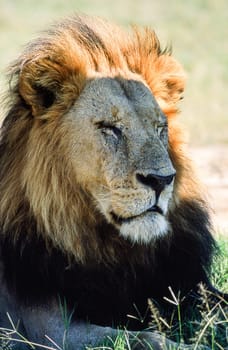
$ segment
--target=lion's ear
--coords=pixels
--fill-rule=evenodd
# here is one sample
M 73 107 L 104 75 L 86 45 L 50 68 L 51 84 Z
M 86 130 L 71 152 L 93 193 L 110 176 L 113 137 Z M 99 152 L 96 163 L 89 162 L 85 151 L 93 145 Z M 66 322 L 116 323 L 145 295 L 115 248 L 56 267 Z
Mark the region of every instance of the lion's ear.
M 57 104 L 63 106 L 70 102 L 69 100 L 77 97 L 80 88 L 82 84 L 82 76 L 76 69 L 72 70 L 72 67 L 66 66 L 66 64 L 54 60 L 49 57 L 42 58 L 37 58 L 29 60 L 23 64 L 21 70 L 19 78 L 19 92 L 27 105 L 31 107 L 33 116 L 40 116 L 46 114 L 53 105 Z
M 48 58 L 39 59 L 33 59 L 29 60 L 22 65 L 20 74 L 19 79 L 19 92 L 22 97 L 28 105 L 32 108 L 32 112 L 34 116 L 39 115 L 44 112 L 44 110 L 49 108 L 55 103 L 57 96 L 61 80 L 61 77 L 59 73 L 59 67 Z

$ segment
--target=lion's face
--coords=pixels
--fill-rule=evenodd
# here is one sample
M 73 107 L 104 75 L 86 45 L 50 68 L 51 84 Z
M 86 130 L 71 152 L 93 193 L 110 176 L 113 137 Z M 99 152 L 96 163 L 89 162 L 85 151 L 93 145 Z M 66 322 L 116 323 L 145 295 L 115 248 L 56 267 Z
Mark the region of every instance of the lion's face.
M 174 120 L 178 110 L 178 104 L 184 88 L 185 75 L 181 66 L 166 50 L 162 51 L 158 40 L 153 31 L 136 29 L 129 33 L 100 20 L 77 17 L 54 28 L 36 41 L 32 42 L 11 68 L 10 108 L 3 127 L 2 147 L 4 151 L 0 168 L 2 198 L 0 208 L 0 216 L 6 218 L 3 229 L 14 233 L 25 224 L 20 221 L 23 217 L 33 236 L 33 221 L 36 232 L 44 238 L 48 246 L 51 242 L 83 263 L 90 253 L 95 254 L 97 259 L 118 259 L 117 248 L 113 249 L 114 243 L 128 246 L 129 242 L 147 244 L 171 230 L 168 220 L 181 196 L 186 196 L 185 190 L 188 179 L 189 167 L 183 166 L 182 143 L 182 134 Z M 107 250 L 104 254 L 103 233 L 105 235 Z
M 147 243 L 156 238 L 168 232 L 167 212 L 172 194 L 175 172 L 167 151 L 168 141 L 168 131 L 167 120 L 147 86 L 137 76 L 133 79 L 113 78 L 98 78 L 92 79 L 86 84 L 84 89 L 65 119 L 71 130 L 71 136 L 69 140 L 70 153 L 78 183 L 92 196 L 95 205 L 109 223 L 113 224 L 124 238 L 129 239 L 133 242 Z

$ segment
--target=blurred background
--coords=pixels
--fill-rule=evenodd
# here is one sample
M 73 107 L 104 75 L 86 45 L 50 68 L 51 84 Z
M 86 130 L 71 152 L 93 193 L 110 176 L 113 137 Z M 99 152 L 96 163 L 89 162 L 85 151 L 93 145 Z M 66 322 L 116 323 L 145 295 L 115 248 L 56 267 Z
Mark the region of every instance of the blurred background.
M 151 26 L 156 32 L 163 46 L 171 44 L 173 48 L 173 55 L 183 64 L 188 77 L 184 100 L 181 104 L 181 112 L 180 119 L 187 132 L 190 145 L 190 152 L 196 163 L 202 181 L 207 187 L 212 206 L 215 211 L 215 224 L 219 232 L 228 232 L 228 0 L 193 0 L 189 1 L 177 0 L 57 0 L 0 0 L 0 90 L 4 91 L 6 84 L 4 77 L 4 69 L 20 52 L 24 44 L 38 35 L 41 30 L 46 28 L 54 21 L 73 13 L 83 13 L 105 17 L 124 26 L 135 23 L 141 25 Z M 4 114 L 0 111 L 0 117 Z

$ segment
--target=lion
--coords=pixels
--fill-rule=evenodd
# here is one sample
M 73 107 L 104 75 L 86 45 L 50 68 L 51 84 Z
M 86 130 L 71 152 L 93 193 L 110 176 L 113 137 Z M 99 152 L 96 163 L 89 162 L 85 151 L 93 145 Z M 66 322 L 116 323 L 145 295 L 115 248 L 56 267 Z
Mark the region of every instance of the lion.
M 109 338 L 116 337 L 120 329 L 124 330 L 137 349 L 183 348 L 157 333 L 145 331 L 148 324 L 148 299 L 155 300 L 166 313 L 172 312 L 163 297 L 168 295 L 169 288 L 185 297 L 184 308 L 193 302 L 193 294 L 197 292 L 199 283 L 203 283 L 209 290 L 214 290 L 208 277 L 215 248 L 208 207 L 184 148 L 185 138 L 176 118 L 179 110 L 178 103 L 183 94 L 185 82 L 184 70 L 167 49 L 163 50 L 155 33 L 149 29 L 132 28 L 129 32 L 101 19 L 84 16 L 73 16 L 55 25 L 41 36 L 30 43 L 18 59 L 11 65 L 9 74 L 10 84 L 7 103 L 7 111 L 1 131 L 0 158 L 0 252 L 1 259 L 0 327 L 8 327 L 7 311 L 19 326 L 22 334 L 32 342 L 50 346 L 50 337 L 60 347 L 64 333 L 68 349 L 78 350 L 98 345 Z M 70 321 L 66 329 L 59 304 L 63 300 Z M 143 315 L 144 323 L 139 317 Z

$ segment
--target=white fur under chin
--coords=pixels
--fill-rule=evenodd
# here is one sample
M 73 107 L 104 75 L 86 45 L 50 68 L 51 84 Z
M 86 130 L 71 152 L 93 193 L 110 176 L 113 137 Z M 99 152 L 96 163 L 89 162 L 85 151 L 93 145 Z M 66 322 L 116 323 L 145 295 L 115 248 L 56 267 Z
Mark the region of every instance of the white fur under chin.
M 148 213 L 143 216 L 138 217 L 122 224 L 120 228 L 120 235 L 129 240 L 133 243 L 148 244 L 153 241 L 167 234 L 169 226 L 167 221 L 165 217 L 161 214 L 152 212 L 153 213 Z

